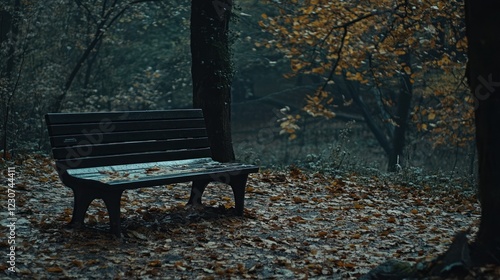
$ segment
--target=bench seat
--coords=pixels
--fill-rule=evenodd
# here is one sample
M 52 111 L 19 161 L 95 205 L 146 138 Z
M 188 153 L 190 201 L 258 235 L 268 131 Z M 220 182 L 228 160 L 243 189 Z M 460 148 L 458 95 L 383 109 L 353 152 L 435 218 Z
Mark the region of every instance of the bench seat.
M 68 170 L 68 175 L 76 179 L 93 181 L 107 185 L 112 190 L 118 189 L 121 190 L 153 186 L 177 183 L 195 180 L 205 180 L 210 179 L 221 182 L 229 182 L 228 174 L 252 173 L 257 171 L 255 166 L 238 163 L 222 163 L 215 161 L 210 158 L 195 159 L 131 164 L 73 169 Z

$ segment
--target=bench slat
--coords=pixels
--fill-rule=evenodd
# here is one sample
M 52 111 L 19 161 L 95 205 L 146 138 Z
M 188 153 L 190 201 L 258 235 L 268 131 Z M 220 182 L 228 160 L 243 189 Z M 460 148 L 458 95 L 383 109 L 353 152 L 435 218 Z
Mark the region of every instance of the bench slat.
M 254 166 L 242 164 L 237 164 L 235 165 L 218 167 L 211 169 L 206 169 L 200 168 L 199 170 L 193 169 L 175 173 L 163 174 L 155 175 L 153 171 L 152 174 L 130 173 L 129 178 L 121 178 L 109 179 L 109 175 L 97 173 L 80 175 L 72 175 L 73 177 L 87 180 L 98 181 L 107 185 L 102 188 L 119 189 L 123 189 L 143 187 L 163 185 L 200 179 L 214 181 L 220 181 L 224 182 L 225 177 L 228 181 L 230 176 L 246 174 L 257 172 L 258 168 Z M 139 174 L 139 178 L 135 176 Z
M 232 173 L 240 175 L 252 173 L 257 172 L 259 168 L 251 167 L 246 168 L 242 167 L 237 170 L 238 171 L 229 169 L 226 171 L 223 170 L 215 172 L 210 172 L 202 171 L 182 174 L 157 176 L 155 177 L 148 177 L 130 181 L 125 181 L 109 182 L 107 183 L 111 188 L 120 189 L 127 188 L 149 187 L 154 186 L 165 185 L 189 181 L 202 180 L 206 180 L 217 181 L 216 178 L 225 178 L 229 179 Z
M 198 158 L 194 159 L 190 159 L 176 160 L 160 162 L 153 162 L 141 163 L 118 165 L 108 166 L 104 166 L 85 168 L 79 168 L 68 170 L 68 174 L 76 176 L 86 176 L 87 174 L 91 174 L 103 172 L 135 172 L 138 170 L 145 170 L 159 165 L 162 166 L 182 166 L 187 165 L 194 166 L 207 164 L 211 164 L 214 160 L 210 158 Z
M 180 109 L 182 110 L 154 111 L 156 110 L 146 111 L 137 111 L 115 112 L 104 112 L 72 113 L 50 113 L 46 114 L 46 121 L 48 125 L 57 124 L 62 124 L 98 122 L 116 121 L 125 120 L 129 121 L 136 120 L 159 120 L 174 119 L 197 118 L 203 117 L 202 109 Z
M 96 157 L 80 158 L 64 160 L 56 160 L 56 164 L 59 169 L 64 170 L 76 168 L 84 168 L 91 167 L 112 165 L 129 164 L 145 162 L 167 161 L 194 158 L 198 158 L 211 157 L 211 153 L 210 148 L 203 148 L 201 149 L 196 149 L 177 151 L 157 152 L 153 152 L 133 154 L 125 154 L 108 156 Z
M 97 133 L 93 133 L 82 135 L 82 134 L 58 136 L 50 137 L 52 147 L 62 147 L 79 145 L 98 144 L 112 143 L 129 142 L 137 141 L 158 140 L 190 138 L 198 138 L 207 136 L 206 129 L 202 128 L 192 128 L 190 129 L 182 129 L 160 130 L 136 132 Z
M 107 133 L 114 132 L 137 131 L 171 129 L 194 128 L 205 128 L 205 123 L 203 118 L 189 118 L 191 119 L 171 120 L 158 120 L 152 121 L 148 120 L 142 121 L 109 121 L 72 124 L 54 124 L 49 126 L 49 132 L 51 136 L 84 134 L 93 133 Z
M 222 163 L 215 161 L 210 158 L 201 158 L 199 159 L 194 159 L 171 161 L 146 163 L 109 166 L 87 168 L 83 168 L 68 170 L 68 174 L 82 179 L 103 178 L 109 178 L 129 180 L 133 178 L 151 177 L 162 176 L 168 174 L 174 176 L 177 174 L 187 173 L 197 171 L 217 172 L 220 171 L 229 171 L 244 167 L 254 167 L 256 166 L 239 163 Z
M 170 166 L 170 169 L 156 163 L 152 163 L 151 167 L 143 169 L 135 169 L 128 171 L 124 170 L 119 172 L 115 171 L 109 171 L 98 169 L 98 172 L 74 174 L 71 170 L 69 174 L 78 178 L 103 182 L 112 185 L 119 185 L 130 181 L 141 180 L 146 180 L 158 178 L 164 178 L 175 177 L 184 174 L 190 174 L 200 172 L 208 174 L 218 174 L 226 172 L 239 171 L 251 166 L 243 164 L 236 164 L 224 165 L 222 164 L 210 166 L 205 165 L 188 166 L 183 168 L 176 166 Z
M 171 151 L 189 149 L 209 148 L 209 144 L 207 136 L 202 138 L 190 139 L 155 140 L 136 142 L 117 143 L 105 144 L 86 145 L 55 148 L 52 150 L 54 159 L 69 159 L 78 157 L 79 154 L 87 157 L 113 155 L 123 154 L 124 152 L 129 153 L 154 152 L 155 151 Z

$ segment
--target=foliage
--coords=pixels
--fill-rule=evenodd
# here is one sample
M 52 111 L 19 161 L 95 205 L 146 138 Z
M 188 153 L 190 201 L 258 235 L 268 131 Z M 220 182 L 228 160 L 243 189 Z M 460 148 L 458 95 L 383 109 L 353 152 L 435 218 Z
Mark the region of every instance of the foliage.
M 188 20 L 186 19 L 189 8 L 176 2 L 166 4 L 162 2 L 152 2 L 134 5 L 121 16 L 117 22 L 110 26 L 99 49 L 98 65 L 93 69 L 89 66 L 91 84 L 82 84 L 83 90 L 92 87 L 94 99 L 104 102 L 87 104 L 87 110 L 92 108 L 103 110 L 115 110 L 126 107 L 147 109 L 170 108 L 174 99 L 180 107 L 185 107 L 190 103 L 189 93 L 189 58 L 184 49 L 185 44 L 188 40 Z M 72 100 L 85 101 L 78 89 L 74 91 Z M 68 105 L 65 110 L 82 110 L 82 106 L 74 106 Z M 109 101 L 118 99 L 117 103 Z M 166 34 L 169 39 L 165 39 Z
M 278 5 L 278 12 L 273 14 L 262 14 L 261 27 L 272 35 L 271 39 L 255 44 L 266 48 L 277 47 L 290 61 L 291 73 L 286 76 L 305 75 L 320 76 L 323 81 L 322 86 L 314 93 L 307 97 L 304 111 L 313 116 L 334 117 L 339 106 L 351 101 L 334 101 L 347 90 L 335 86 L 337 77 L 342 76 L 347 80 L 362 84 L 365 92 L 378 92 L 371 96 L 364 95 L 383 123 L 397 125 L 396 107 L 398 100 L 398 94 L 394 94 L 394 88 L 411 86 L 413 90 L 414 100 L 425 100 L 424 104 L 413 109 L 413 122 L 418 131 L 433 131 L 433 139 L 436 145 L 451 144 L 465 145 L 472 137 L 470 100 L 463 96 L 464 88 L 459 86 L 465 69 L 465 50 L 466 44 L 462 11 L 463 1 L 395 1 L 391 0 L 371 1 L 347 1 L 311 0 L 302 1 L 290 0 Z M 406 76 L 411 85 L 402 83 Z M 451 128 L 445 128 L 448 123 L 452 123 Z M 293 131 L 285 127 L 283 131 Z M 288 120 L 283 126 L 293 121 Z
M 465 147 L 474 141 L 474 119 L 475 101 L 468 91 L 466 86 L 462 83 L 456 86 L 457 75 L 462 73 L 450 73 L 431 76 L 426 80 L 426 87 L 421 89 L 421 104 L 417 104 L 413 109 L 412 116 L 412 120 L 415 125 L 418 132 L 423 133 L 429 133 L 429 137 L 434 146 L 438 146 Z
M 42 149 L 47 141 L 43 127 L 43 116 L 46 112 L 58 110 L 58 98 L 66 95 L 61 105 L 63 111 L 83 111 L 188 107 L 191 102 L 189 53 L 184 50 L 189 41 L 189 6 L 181 1 L 139 1 L 121 0 L 112 2 L 101 0 L 95 1 L 83 0 L 71 2 L 56 0 L 47 2 L 39 1 L 20 1 L 19 18 L 19 34 L 15 42 L 11 40 L 1 42 L 0 65 L 5 66 L 11 56 L 6 50 L 15 43 L 15 61 L 14 74 L 7 78 L 2 74 L 0 85 L 2 119 L 0 130 L 7 132 L 7 146 L 0 148 L 20 154 L 23 150 Z M 14 11 L 14 1 L 8 1 L 0 10 Z M 91 50 L 76 72 L 79 62 L 87 50 Z M 117 19 L 105 21 L 107 16 Z M 7 86 L 15 83 L 18 87 Z M 101 26 L 104 21 L 107 25 Z
M 278 77 L 289 70 L 290 62 L 267 41 L 261 39 L 270 34 L 262 32 L 258 22 L 264 12 L 270 18 L 277 16 L 275 7 L 258 1 L 245 1 L 232 15 L 238 20 L 230 25 L 235 32 L 234 43 L 235 82 L 233 80 L 233 111 L 235 135 L 241 135 L 238 140 L 247 143 L 247 148 L 237 152 L 240 156 L 251 147 L 260 163 L 287 164 L 294 163 L 310 154 L 322 155 L 339 145 L 335 141 L 336 130 L 343 125 L 340 117 L 352 100 L 337 77 L 335 84 L 329 84 L 323 94 L 327 97 L 316 96 L 307 84 L 301 89 L 300 80 L 311 80 L 317 86 L 319 74 L 308 74 L 306 78 L 299 71 L 289 81 Z M 184 0 L 148 2 L 132 6 L 110 26 L 75 78 L 63 105 L 63 111 L 87 111 L 133 109 L 176 108 L 191 106 L 190 55 L 188 51 L 189 39 L 189 8 Z M 7 150 L 17 156 L 28 150 L 48 150 L 43 120 L 43 115 L 54 108 L 55 99 L 61 94 L 66 80 L 95 34 L 97 25 L 106 1 L 76 1 L 69 3 L 56 0 L 45 3 L 38 1 L 24 1 L 20 15 L 23 19 L 16 54 L 16 74 L 20 74 L 18 87 L 15 92 L 8 87 L 2 86 L 0 131 L 8 133 Z M 449 90 L 439 97 L 446 98 L 445 103 L 453 109 L 446 120 L 447 112 L 432 91 L 445 88 L 456 89 L 450 84 L 461 77 L 460 69 L 451 71 L 446 77 L 438 69 L 425 75 L 426 88 L 423 84 L 417 89 L 412 116 L 416 121 L 411 140 L 413 144 L 423 137 L 445 135 L 440 129 L 446 129 L 449 120 L 470 120 L 463 116 L 460 103 Z M 379 79 L 381 91 L 371 90 L 374 81 L 368 76 L 370 83 L 362 87 L 364 100 L 370 105 L 375 116 L 387 127 L 392 126 L 390 111 L 397 103 L 396 80 Z M 351 156 L 360 162 L 370 162 L 379 169 L 382 156 L 374 141 L 358 128 L 352 136 L 352 145 L 369 146 L 364 150 L 351 152 Z M 317 115 L 336 116 L 335 122 L 324 122 L 318 118 L 312 125 L 310 116 L 297 113 L 301 98 L 289 96 L 297 87 L 301 91 L 311 90 L 309 110 Z M 267 108 L 280 108 L 290 106 L 288 114 L 280 114 L 281 127 L 276 128 L 276 116 L 264 124 L 271 133 L 264 133 L 260 130 L 247 134 L 258 121 L 261 126 L 267 115 L 260 113 Z M 284 11 L 293 16 L 297 4 L 282 0 Z M 9 42 L 2 42 L 0 64 L 5 65 Z M 10 117 L 5 116 L 7 96 L 12 96 L 10 103 Z M 460 126 L 462 138 L 466 139 L 467 125 Z M 456 136 L 451 132 L 443 143 L 451 143 Z M 13 10 L 13 0 L 0 8 Z M 429 121 L 426 115 L 434 109 L 436 117 Z M 2 85 L 13 84 L 14 79 L 2 79 Z M 352 115 L 359 114 L 359 110 L 351 107 L 348 113 Z M 116 7 L 123 8 L 127 1 L 119 0 Z M 255 41 L 270 48 L 260 48 L 253 45 Z M 289 143 L 282 140 L 295 137 L 295 141 Z M 429 162 L 428 158 L 419 158 L 418 162 Z M 418 98 L 425 92 L 430 98 Z M 426 142 L 424 150 L 430 153 Z M 427 130 L 421 129 L 425 123 Z

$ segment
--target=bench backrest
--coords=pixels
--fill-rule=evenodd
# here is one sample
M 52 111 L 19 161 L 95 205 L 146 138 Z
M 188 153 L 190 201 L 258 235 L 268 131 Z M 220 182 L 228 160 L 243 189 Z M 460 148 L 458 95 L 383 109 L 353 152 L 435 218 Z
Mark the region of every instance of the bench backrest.
M 183 110 L 151 111 L 109 112 L 85 113 L 49 113 L 45 117 L 49 133 L 53 156 L 55 158 L 57 167 L 60 172 L 67 169 L 114 165 L 187 159 L 211 157 L 211 154 L 202 111 L 198 109 L 187 109 Z

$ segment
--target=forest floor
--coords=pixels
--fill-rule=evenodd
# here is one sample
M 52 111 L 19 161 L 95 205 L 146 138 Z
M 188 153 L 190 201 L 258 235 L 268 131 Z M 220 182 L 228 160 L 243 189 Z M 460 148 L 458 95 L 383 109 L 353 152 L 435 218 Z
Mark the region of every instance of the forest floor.
M 122 226 L 124 237 L 118 240 L 110 234 L 105 206 L 100 200 L 94 201 L 89 210 L 87 228 L 79 230 L 68 229 L 65 225 L 70 221 L 72 209 L 72 191 L 61 183 L 54 169 L 52 160 L 44 156 L 34 155 L 15 162 L 3 162 L 2 171 L 6 176 L 8 166 L 15 168 L 16 211 L 15 247 L 15 269 L 18 277 L 29 279 L 127 279 L 131 278 L 152 279 L 218 279 L 222 278 L 331 279 L 356 279 L 390 258 L 412 263 L 430 260 L 447 250 L 456 232 L 470 229 L 472 237 L 477 230 L 480 212 L 472 187 L 464 186 L 462 182 L 431 180 L 438 183 L 397 183 L 396 176 L 366 176 L 354 173 L 321 173 L 290 168 L 284 171 L 264 171 L 250 176 L 247 186 L 244 218 L 231 215 L 233 198 L 229 187 L 219 184 L 209 185 L 203 197 L 206 207 L 203 211 L 185 207 L 190 191 L 188 183 L 126 191 L 122 199 Z M 1 270 L 8 276 L 7 255 L 10 251 L 8 221 L 9 213 L 4 205 L 1 215 L 4 226 L 0 232 Z M 7 206 L 7 183 L 2 182 L 0 200 Z

